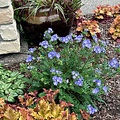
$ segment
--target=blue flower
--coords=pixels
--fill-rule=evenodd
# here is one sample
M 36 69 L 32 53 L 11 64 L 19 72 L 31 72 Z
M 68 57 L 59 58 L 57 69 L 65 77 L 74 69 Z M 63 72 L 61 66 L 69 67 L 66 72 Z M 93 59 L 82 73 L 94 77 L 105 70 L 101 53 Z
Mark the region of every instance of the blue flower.
M 90 114 L 95 114 L 93 113 L 97 112 L 97 108 L 96 110 L 92 105 L 88 105 L 87 107 Z
M 76 36 L 74 39 L 75 41 L 80 42 L 81 42 L 81 41 L 83 37 L 82 33 L 81 35 Z
M 72 40 L 72 34 L 67 35 L 66 37 L 69 41 Z
M 53 68 L 49 71 L 52 73 L 61 74 L 63 73 L 59 70 L 57 70 Z
M 50 70 L 51 73 L 55 73 L 56 70 L 53 68 L 51 69 Z
M 34 69 L 34 66 L 28 66 L 27 69 L 30 70 Z
M 51 34 L 52 32 L 53 34 L 53 32 L 52 28 L 48 28 L 47 32 Z
M 101 47 L 103 53 L 104 52 L 105 54 L 106 51 L 104 47 Z
M 68 37 L 67 36 L 65 37 L 61 37 L 61 42 L 66 43 L 70 42 L 69 41 Z
M 98 44 L 98 39 L 96 34 L 92 36 L 92 37 L 96 44 L 97 42 Z
M 96 79 L 92 81 L 95 82 L 96 82 L 97 86 L 100 86 L 101 84 L 101 80 Z
M 95 71 L 95 73 L 97 73 L 101 74 L 102 73 L 100 69 L 96 68 Z
M 48 48 L 49 44 L 48 41 L 47 42 L 46 40 L 41 42 L 38 44 L 45 48 Z
M 76 85 L 81 86 L 83 85 L 83 79 L 84 81 L 83 77 L 79 77 L 81 78 L 78 78 L 77 82 L 76 80 L 75 83 Z
M 99 46 L 95 46 L 94 48 L 94 52 L 97 53 L 101 53 L 102 51 L 101 47 Z
M 99 88 L 96 88 L 92 90 L 93 95 L 94 94 L 97 94 L 99 92 Z
M 51 41 L 55 41 L 59 39 L 58 35 L 56 34 L 54 34 L 51 38 L 50 42 Z
M 48 57 L 51 59 L 53 59 L 53 57 L 55 57 L 59 59 L 60 58 L 60 54 L 54 51 L 52 51 L 48 53 Z
M 34 58 L 32 55 L 28 55 L 27 60 L 26 58 L 26 62 L 30 62 L 35 59 Z
M 53 83 L 56 87 L 58 84 L 58 83 L 62 83 L 62 78 L 57 76 L 53 76 L 52 81 L 53 79 Z
M 37 49 L 35 48 L 29 48 L 29 52 L 32 53 Z
M 58 70 L 54 71 L 57 73 L 55 74 L 62 74 L 62 72 Z
M 116 58 L 112 58 L 108 63 L 110 67 L 114 68 L 118 68 L 119 67 L 119 63 Z
M 106 85 L 105 87 L 104 85 L 103 89 L 105 93 L 107 93 L 107 89 L 108 90 Z
M 91 48 L 92 47 L 91 43 L 89 39 L 87 39 L 82 42 L 82 47 L 85 48 L 86 47 L 87 48 Z
M 75 79 L 79 76 L 79 72 L 75 71 L 72 71 L 72 75 L 73 79 Z

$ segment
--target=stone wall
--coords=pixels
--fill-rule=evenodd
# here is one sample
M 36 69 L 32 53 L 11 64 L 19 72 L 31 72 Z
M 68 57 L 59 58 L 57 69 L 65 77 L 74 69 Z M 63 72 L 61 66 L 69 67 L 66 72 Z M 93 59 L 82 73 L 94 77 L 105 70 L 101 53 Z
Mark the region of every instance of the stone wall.
M 16 27 L 16 23 L 14 19 L 13 9 L 11 4 L 11 0 L 0 0 L 0 54 L 15 53 L 20 52 L 20 41 L 18 32 Z

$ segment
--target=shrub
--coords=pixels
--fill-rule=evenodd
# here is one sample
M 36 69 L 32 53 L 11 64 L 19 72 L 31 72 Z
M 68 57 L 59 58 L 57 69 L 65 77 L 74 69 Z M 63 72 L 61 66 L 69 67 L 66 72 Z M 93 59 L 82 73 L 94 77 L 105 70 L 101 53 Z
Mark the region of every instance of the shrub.
M 24 97 L 19 96 L 19 99 L 20 103 L 16 105 L 12 104 L 7 104 L 5 103 L 3 98 L 0 98 L 0 119 L 9 120 L 63 120 L 77 120 L 77 115 L 74 113 L 70 113 L 68 109 L 68 107 L 72 106 L 72 104 L 64 102 L 65 101 L 60 101 L 60 103 L 58 104 L 55 103 L 54 98 L 59 91 L 58 90 L 54 91 L 50 90 L 45 90 L 44 88 L 45 96 L 38 98 L 37 96 L 37 92 L 35 91 L 24 95 Z
M 116 16 L 120 15 L 120 4 L 119 4 L 115 6 L 103 5 L 101 5 L 96 8 L 97 9 L 93 11 L 94 13 L 95 18 L 100 19 L 104 19 L 112 17 L 116 17 Z
M 104 78 L 105 79 L 107 79 L 116 74 L 119 67 L 120 66 L 118 60 L 115 58 L 111 60 L 108 63 L 108 58 L 106 55 L 106 41 L 99 40 L 96 36 L 92 36 L 92 39 L 86 39 L 86 35 L 85 37 L 84 34 L 76 35 L 72 34 L 68 35 L 65 37 L 60 37 L 53 33 L 52 29 L 49 28 L 44 34 L 44 41 L 43 41 L 39 44 L 40 46 L 38 49 L 34 48 L 30 48 L 28 57 L 26 60 L 26 64 L 21 64 L 21 70 L 24 72 L 30 73 L 31 75 L 29 81 L 26 81 L 31 85 L 30 90 L 32 91 L 37 89 L 40 93 L 43 87 L 44 88 L 52 88 L 53 90 L 57 89 L 61 90 L 60 91 L 56 99 L 64 100 L 65 101 L 71 103 L 75 105 L 70 109 L 79 115 L 78 116 L 80 117 L 80 113 L 79 109 L 84 110 L 91 114 L 95 114 L 93 113 L 97 111 L 97 106 L 93 103 L 97 100 L 102 102 L 101 95 L 106 94 L 108 94 L 108 88 L 105 84 Z
M 113 39 L 116 40 L 118 38 L 120 38 L 120 15 L 116 17 L 112 23 L 110 28 L 108 32 L 111 34 Z
M 0 97 L 1 97 L 10 102 L 14 102 L 16 97 L 19 95 L 22 95 L 23 93 L 23 91 L 25 88 L 26 87 L 25 84 L 26 79 L 23 77 L 25 76 L 17 72 L 13 72 L 5 69 L 1 66 L 3 65 L 0 65 Z
M 97 21 L 93 20 L 82 20 L 82 21 L 77 23 L 77 27 L 76 30 L 79 34 L 80 32 L 83 33 L 85 32 L 86 36 L 89 36 L 87 37 L 92 36 L 96 34 L 100 33 L 100 31 L 99 26 Z M 87 34 L 86 35 L 86 33 L 87 33 Z

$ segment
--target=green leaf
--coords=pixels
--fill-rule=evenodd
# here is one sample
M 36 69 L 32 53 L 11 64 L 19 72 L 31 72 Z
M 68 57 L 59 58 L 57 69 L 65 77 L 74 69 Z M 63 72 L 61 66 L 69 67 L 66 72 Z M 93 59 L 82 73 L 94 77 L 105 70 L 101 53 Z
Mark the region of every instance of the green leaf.
M 42 97 L 46 95 L 43 91 L 42 93 L 38 94 L 39 97 Z
M 17 89 L 16 92 L 19 94 L 23 94 L 23 91 L 21 89 Z
M 8 100 L 10 102 L 14 102 L 15 101 L 14 97 L 10 96 L 7 96 L 9 97 L 5 100 Z

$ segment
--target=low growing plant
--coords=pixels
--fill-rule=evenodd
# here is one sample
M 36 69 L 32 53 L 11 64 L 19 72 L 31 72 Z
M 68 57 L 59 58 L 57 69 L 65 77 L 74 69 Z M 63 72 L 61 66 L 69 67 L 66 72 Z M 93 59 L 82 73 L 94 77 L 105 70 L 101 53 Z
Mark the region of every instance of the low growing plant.
M 59 91 L 58 90 L 54 91 L 50 90 L 45 90 L 44 88 L 45 96 L 40 97 L 37 97 L 37 92 L 32 92 L 24 95 L 24 97 L 19 96 L 19 103 L 17 105 L 11 104 L 7 104 L 5 103 L 3 98 L 0 98 L 0 119 L 9 120 L 69 120 L 78 120 L 77 117 L 78 116 L 74 113 L 70 113 L 68 108 L 71 106 L 73 106 L 72 104 L 64 102 L 65 101 L 60 101 L 60 103 L 58 104 L 55 103 L 54 99 L 56 95 Z
M 110 28 L 108 32 L 111 34 L 113 39 L 116 40 L 118 38 L 120 38 L 120 15 L 116 17 L 112 23 Z
M 5 100 L 10 102 L 14 102 L 16 97 L 19 95 L 22 95 L 23 94 L 23 90 L 24 90 L 26 86 L 25 85 L 25 80 L 27 80 L 23 77 L 25 76 L 17 72 L 13 72 L 5 69 L 1 66 L 3 65 L 0 65 L 0 98 L 4 98 Z
M 82 21 L 77 23 L 77 27 L 76 30 L 79 34 L 80 32 L 83 33 L 85 32 L 85 35 L 89 37 L 100 33 L 101 32 L 99 28 L 98 22 L 94 20 L 82 20 Z M 87 34 L 86 35 L 86 33 L 87 33 Z
M 94 17 L 98 19 L 106 19 L 111 17 L 115 17 L 119 15 L 120 15 L 120 4 L 119 4 L 115 6 L 105 5 L 101 5 L 96 8 L 97 9 L 93 11 L 94 13 Z
M 97 113 L 97 108 L 95 104 L 95 101 L 103 101 L 101 97 L 101 95 L 106 94 L 108 94 L 108 88 L 105 84 L 105 79 L 108 79 L 117 73 L 118 69 L 120 69 L 120 65 L 116 57 L 111 60 L 109 60 L 106 54 L 106 46 L 107 42 L 105 41 L 99 40 L 96 36 L 92 36 L 92 39 L 88 39 L 82 34 L 76 35 L 72 34 L 68 35 L 65 37 L 60 37 L 56 34 L 52 34 L 54 33 L 50 27 L 44 34 L 44 41 L 43 41 L 39 44 L 40 46 L 38 49 L 34 48 L 30 48 L 28 57 L 26 60 L 26 64 L 21 64 L 21 70 L 24 72 L 31 74 L 30 78 L 27 82 L 31 85 L 29 89 L 30 89 L 30 91 L 38 90 L 40 93 L 41 91 L 40 96 L 42 93 L 42 88 L 50 88 L 54 90 L 59 89 L 60 91 L 56 99 L 64 100 L 65 101 L 71 103 L 75 105 L 70 109 L 73 111 L 78 114 L 78 118 L 80 119 L 80 110 L 84 110 L 93 115 L 96 111 Z

